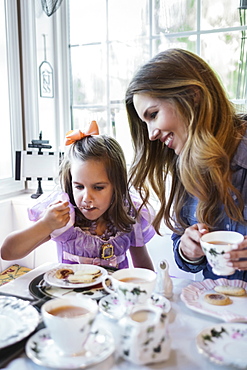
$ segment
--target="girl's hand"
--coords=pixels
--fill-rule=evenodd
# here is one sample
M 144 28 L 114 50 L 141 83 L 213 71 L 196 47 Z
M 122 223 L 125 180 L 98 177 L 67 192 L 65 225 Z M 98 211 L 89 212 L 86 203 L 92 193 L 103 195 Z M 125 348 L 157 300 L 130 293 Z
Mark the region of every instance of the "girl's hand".
M 227 260 L 227 265 L 230 266 L 234 267 L 235 269 L 242 270 L 247 270 L 247 236 L 244 236 L 244 239 L 242 243 L 233 246 L 233 250 L 232 251 L 225 254 L 224 253 L 224 258 L 228 259 Z M 241 261 L 240 260 L 240 259 L 245 259 Z
M 195 261 L 201 258 L 204 254 L 200 245 L 200 240 L 201 236 L 205 234 L 209 231 L 206 225 L 201 223 L 199 223 L 191 226 L 187 228 L 181 238 L 180 245 L 180 249 L 185 257 L 192 261 L 195 260 Z
M 62 202 L 60 201 L 56 203 L 49 206 L 45 212 L 45 213 L 42 218 L 43 222 L 50 226 L 51 232 L 57 229 L 59 229 L 63 227 L 69 222 L 70 218 L 70 213 L 69 202 L 65 201 Z

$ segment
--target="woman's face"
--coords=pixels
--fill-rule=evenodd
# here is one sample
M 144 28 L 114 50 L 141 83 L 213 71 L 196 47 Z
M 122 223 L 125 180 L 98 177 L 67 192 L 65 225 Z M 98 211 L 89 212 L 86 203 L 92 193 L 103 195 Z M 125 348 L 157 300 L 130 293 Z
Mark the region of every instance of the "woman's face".
M 113 186 L 110 182 L 103 162 L 93 160 L 81 161 L 77 160 L 72 163 L 71 168 L 72 184 L 73 194 L 76 205 L 87 219 L 92 220 L 96 220 L 104 214 L 110 206 L 113 195 Z
M 150 141 L 159 140 L 164 143 L 170 148 L 174 150 L 177 155 L 181 153 L 188 136 L 188 131 L 186 126 L 181 117 L 176 112 L 173 106 L 169 101 L 164 99 L 154 98 L 146 94 L 135 94 L 133 99 L 133 103 L 137 113 L 140 119 L 147 124 L 149 136 Z

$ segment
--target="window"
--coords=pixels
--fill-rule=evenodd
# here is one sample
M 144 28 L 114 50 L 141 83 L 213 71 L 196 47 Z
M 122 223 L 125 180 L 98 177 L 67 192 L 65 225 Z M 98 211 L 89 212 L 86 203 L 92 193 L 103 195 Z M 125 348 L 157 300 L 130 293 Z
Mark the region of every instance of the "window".
M 132 76 L 138 67 L 160 51 L 173 47 L 183 48 L 199 54 L 203 58 L 211 65 L 219 76 L 227 90 L 230 99 L 243 103 L 245 98 L 246 81 L 244 76 L 246 68 L 245 53 L 243 49 L 246 29 L 245 18 L 246 9 L 239 9 L 238 1 L 219 0 L 83 0 L 69 0 L 69 43 L 71 67 L 71 102 L 72 122 L 73 128 L 79 128 L 91 119 L 95 119 L 99 122 L 101 132 L 106 132 L 115 136 L 125 150 L 127 161 L 130 162 L 131 145 L 127 138 L 129 134 L 124 104 L 125 91 Z M 240 84 L 244 84 L 244 88 L 240 88 Z M 238 82 L 238 75 L 241 81 Z
M 22 147 L 22 124 L 20 82 L 18 33 L 17 24 L 17 9 L 15 1 L 8 1 L 0 0 L 0 52 L 1 56 L 0 61 L 1 85 L 1 132 L 0 161 L 0 196 L 22 189 L 24 183 L 15 182 L 14 178 L 15 166 L 15 158 L 14 154 L 16 149 Z

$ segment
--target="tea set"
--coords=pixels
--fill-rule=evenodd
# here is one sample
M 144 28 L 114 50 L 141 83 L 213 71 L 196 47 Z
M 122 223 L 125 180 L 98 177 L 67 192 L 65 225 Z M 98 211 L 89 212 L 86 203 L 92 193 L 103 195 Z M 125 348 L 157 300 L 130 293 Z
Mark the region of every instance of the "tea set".
M 158 273 L 147 269 L 139 268 L 130 268 L 117 270 L 110 274 L 102 274 L 102 284 L 104 289 L 108 294 L 100 299 L 98 304 L 96 300 L 79 294 L 70 296 L 53 298 L 42 305 L 41 312 L 45 327 L 34 334 L 27 342 L 26 351 L 28 357 L 38 364 L 53 367 L 68 368 L 84 367 L 101 362 L 115 352 L 116 356 L 138 365 L 150 364 L 164 361 L 169 359 L 171 342 L 168 330 L 168 313 L 171 308 L 171 303 L 164 295 L 164 283 L 168 284 L 171 289 L 171 283 L 168 278 L 164 276 L 164 265 L 168 269 L 167 261 L 163 261 Z M 106 324 L 108 318 L 114 324 L 114 333 L 117 325 L 117 339 Z M 100 319 L 99 313 L 106 317 L 106 321 Z M 171 290 L 168 295 L 171 297 Z
M 96 304 L 96 300 L 80 294 L 73 295 L 52 299 L 44 304 L 41 311 L 46 328 L 36 333 L 28 342 L 26 350 L 28 355 L 35 362 L 44 365 L 63 368 L 69 364 L 70 369 L 101 362 L 115 352 L 117 356 L 137 365 L 147 365 L 162 362 L 169 359 L 171 347 L 171 341 L 169 333 L 169 319 L 168 315 L 171 308 L 170 300 L 173 295 L 173 283 L 169 275 L 169 263 L 165 260 L 161 260 L 157 267 L 157 272 L 142 268 L 127 268 L 114 271 L 110 273 L 102 268 L 100 280 L 105 294 Z M 237 233 L 218 232 L 206 233 L 201 239 L 201 245 L 215 273 L 226 273 L 227 268 L 224 264 L 223 254 L 230 250 L 234 244 L 242 241 L 241 236 Z M 117 342 L 109 327 L 105 328 L 105 322 L 100 326 L 98 322 L 99 312 L 114 322 L 114 331 L 118 331 Z M 73 312 L 72 308 L 78 310 L 84 310 L 80 316 L 73 315 L 66 318 L 52 312 L 65 311 Z M 48 279 L 47 283 L 52 285 L 50 275 L 55 279 L 53 270 L 44 275 L 44 280 Z M 60 281 L 53 285 L 64 288 Z M 80 268 L 80 265 L 71 265 L 71 268 Z

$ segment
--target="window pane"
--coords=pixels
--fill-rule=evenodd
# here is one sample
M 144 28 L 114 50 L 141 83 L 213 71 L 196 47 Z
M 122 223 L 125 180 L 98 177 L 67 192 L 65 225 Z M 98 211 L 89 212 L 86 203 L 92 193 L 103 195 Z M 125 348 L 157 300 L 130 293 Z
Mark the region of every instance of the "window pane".
M 103 0 L 70 0 L 70 43 L 73 45 L 93 43 L 101 41 L 105 41 L 106 33 L 106 2 Z
M 109 77 L 110 95 L 110 99 L 111 103 L 119 102 L 124 100 L 126 90 L 130 80 L 133 76 L 133 72 L 142 64 L 149 59 L 150 52 L 149 43 L 149 39 L 145 38 L 144 39 L 140 38 L 133 41 L 123 42 L 111 42 L 109 49 Z
M 78 109 L 73 109 L 73 128 L 84 129 L 87 125 L 89 123 L 93 120 L 96 120 L 99 126 L 100 133 L 103 134 L 109 133 L 109 128 L 107 125 L 107 118 L 106 120 L 107 115 L 106 108 L 94 107 L 90 108 Z
M 196 22 L 197 0 L 170 0 L 172 1 L 164 0 L 160 0 L 154 3 L 154 34 L 157 35 L 174 32 L 192 31 L 196 30 Z
M 71 47 L 71 62 L 73 85 L 73 104 L 76 105 L 90 104 L 99 105 L 106 104 L 106 79 L 107 75 L 106 64 L 106 53 L 105 48 L 101 45 L 89 45 L 91 46 L 75 47 Z
M 109 24 L 108 28 L 109 32 L 109 40 L 131 40 L 141 36 L 147 36 L 149 33 L 149 15 L 148 6 L 149 0 L 108 0 L 108 5 L 109 13 L 108 20 Z
M 7 62 L 6 34 L 5 14 L 5 10 L 4 1 L 2 0 L 0 2 L 0 56 L 1 54 L 0 63 L 1 85 L 1 92 L 2 90 L 1 99 L 1 121 L 2 129 L 4 126 L 4 132 L 1 132 L 4 136 L 0 146 L 0 179 L 8 178 L 12 178 L 12 146 L 10 145 L 11 141 L 10 124 L 9 99 L 8 73 Z
M 220 77 L 224 86 L 229 94 L 229 98 L 232 99 L 236 98 L 237 94 L 238 69 L 240 57 L 240 50 L 241 32 L 222 32 L 215 34 L 205 34 L 201 36 L 201 54 L 202 58 L 206 60 L 217 73 Z
M 235 27 L 240 26 L 239 8 L 240 1 L 218 0 L 202 0 L 201 5 L 202 18 L 201 23 L 201 28 L 204 29 L 224 28 L 227 27 Z
M 190 36 L 185 36 L 181 37 L 175 36 L 162 36 L 161 38 L 153 40 L 153 55 L 154 55 L 160 52 L 169 48 L 179 48 L 188 50 L 192 52 L 196 53 L 196 38 L 195 34 Z
M 117 108 L 113 109 L 112 110 L 112 118 L 114 112 L 114 119 L 116 130 L 115 129 L 116 134 L 115 138 L 119 143 L 124 151 L 126 161 L 127 165 L 130 165 L 132 161 L 133 157 L 133 149 L 131 137 L 129 127 L 127 123 L 128 122 L 127 117 L 127 113 L 124 105 L 122 105 Z

